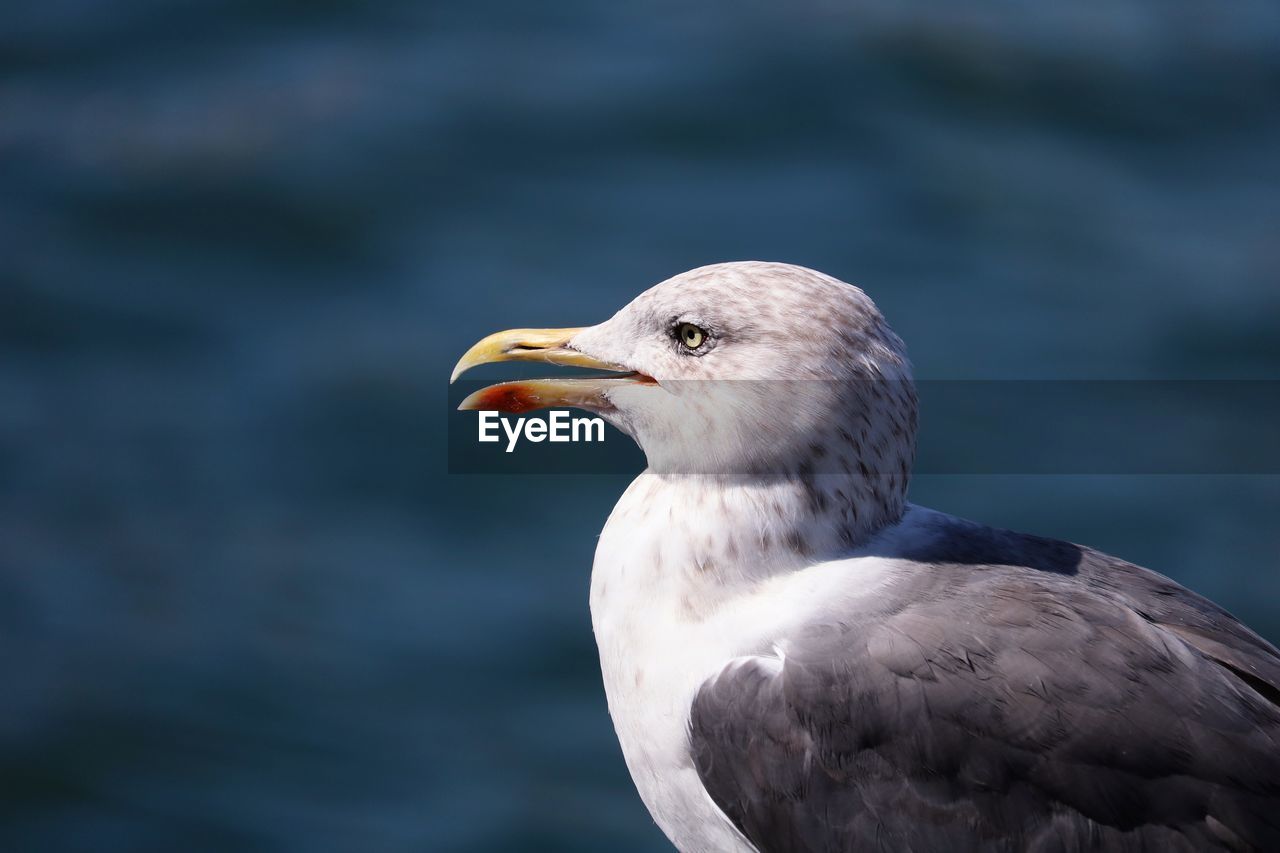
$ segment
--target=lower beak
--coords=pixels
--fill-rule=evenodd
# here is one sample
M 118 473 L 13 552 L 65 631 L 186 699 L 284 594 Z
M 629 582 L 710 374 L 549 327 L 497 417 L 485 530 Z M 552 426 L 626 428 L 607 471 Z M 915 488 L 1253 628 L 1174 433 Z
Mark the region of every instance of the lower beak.
M 607 392 L 621 384 L 628 384 L 641 381 L 636 373 L 625 376 L 529 380 L 503 383 L 486 387 L 471 394 L 460 403 L 459 410 L 499 411 L 517 414 L 544 408 L 561 407 L 575 407 L 593 411 L 606 411 L 613 408 Z
M 485 410 L 520 413 L 543 408 L 569 406 L 600 412 L 611 408 L 607 392 L 623 384 L 653 384 L 654 380 L 641 374 L 629 372 L 618 376 L 525 380 L 489 386 L 471 394 L 459 405 L 459 410 Z M 472 367 L 485 363 L 511 361 L 530 361 L 624 372 L 626 367 L 594 358 L 571 347 L 568 342 L 583 328 L 562 329 L 518 329 L 499 332 L 482 339 L 465 353 L 454 368 L 450 382 Z

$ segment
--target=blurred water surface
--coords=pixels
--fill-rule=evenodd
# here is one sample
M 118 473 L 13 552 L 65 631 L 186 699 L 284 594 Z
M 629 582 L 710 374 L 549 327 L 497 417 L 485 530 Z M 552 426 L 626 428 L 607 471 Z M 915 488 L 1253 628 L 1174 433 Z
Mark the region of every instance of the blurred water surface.
M 0 11 L 0 662 L 0 847 L 7 850 L 618 850 L 667 850 L 626 778 L 599 685 L 585 597 L 594 538 L 626 478 L 447 476 L 444 434 L 447 370 L 467 345 L 495 328 L 594 323 L 653 282 L 702 263 L 750 257 L 803 263 L 863 285 L 909 344 L 919 375 L 931 378 L 1280 378 L 1280 6 L 1247 0 L 1213 8 L 1191 1 L 940 5 L 801 3 L 356 3 L 16 0 Z M 1272 639 L 1280 639 L 1280 477 L 929 476 L 916 481 L 915 500 L 969 517 L 1088 543 L 1160 570 L 1221 602 Z

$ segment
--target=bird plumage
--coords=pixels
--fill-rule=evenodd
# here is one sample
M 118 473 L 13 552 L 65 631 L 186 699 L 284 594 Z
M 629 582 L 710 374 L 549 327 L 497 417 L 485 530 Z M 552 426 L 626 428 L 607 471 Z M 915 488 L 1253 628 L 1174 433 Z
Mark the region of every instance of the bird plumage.
M 690 711 L 690 746 L 696 767 L 711 796 L 752 844 L 762 851 L 910 850 L 1280 850 L 1280 653 L 1215 605 L 1164 577 L 1084 547 L 992 529 L 933 514 L 923 535 L 891 555 L 910 562 L 877 596 L 814 618 L 799 632 L 782 639 L 785 659 L 755 658 L 728 666 L 701 685 Z
M 541 360 L 632 372 L 611 380 L 497 386 L 467 397 L 465 407 L 570 403 L 597 411 L 639 442 L 650 464 L 617 503 L 599 539 L 592 575 L 591 610 L 610 713 L 637 790 L 664 832 L 682 851 L 1005 850 L 1280 850 L 1280 652 L 1215 605 L 1160 575 L 1084 547 L 986 527 L 907 504 L 918 404 L 904 346 L 863 291 L 810 269 L 755 262 L 713 265 L 674 277 L 646 291 L 607 321 L 581 330 L 514 330 L 489 336 L 466 353 L 454 374 L 487 360 Z

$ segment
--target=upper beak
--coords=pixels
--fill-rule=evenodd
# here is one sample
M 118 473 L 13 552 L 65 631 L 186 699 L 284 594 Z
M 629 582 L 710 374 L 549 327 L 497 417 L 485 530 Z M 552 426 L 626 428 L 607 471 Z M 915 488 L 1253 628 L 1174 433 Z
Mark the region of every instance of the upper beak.
M 594 410 L 609 408 L 607 390 L 621 383 L 654 382 L 648 377 L 633 372 L 622 376 L 530 380 L 504 383 L 487 387 L 471 394 L 459 406 L 459 410 L 488 410 L 519 412 L 555 406 L 573 406 Z M 451 383 L 470 368 L 485 363 L 511 361 L 530 361 L 624 372 L 626 367 L 597 359 L 570 347 L 569 342 L 583 327 L 560 329 L 513 329 L 489 335 L 472 346 L 455 365 L 450 379 Z
M 617 369 L 614 365 L 606 364 L 567 347 L 568 342 L 584 327 L 559 329 L 515 329 L 494 333 L 484 338 L 472 346 L 455 365 L 450 378 L 450 384 L 466 371 L 479 364 L 507 361 L 537 361 L 563 365 L 610 369 Z

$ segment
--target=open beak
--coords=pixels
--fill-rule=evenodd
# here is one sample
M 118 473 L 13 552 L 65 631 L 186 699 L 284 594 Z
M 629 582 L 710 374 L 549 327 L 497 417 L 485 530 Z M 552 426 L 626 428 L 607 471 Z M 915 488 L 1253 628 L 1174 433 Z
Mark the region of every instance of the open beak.
M 570 406 L 596 411 L 609 410 L 608 391 L 620 384 L 653 384 L 654 380 L 620 365 L 602 361 L 572 348 L 568 343 L 582 328 L 561 329 L 513 329 L 489 335 L 471 347 L 456 364 L 450 379 L 451 383 L 471 367 L 490 362 L 528 361 L 607 370 L 623 374 L 606 377 L 583 377 L 516 381 L 489 386 L 471 394 L 459 404 L 459 410 L 483 410 L 520 413 L 548 407 Z

